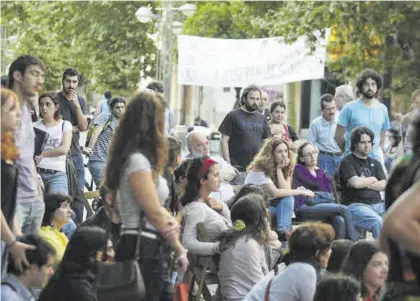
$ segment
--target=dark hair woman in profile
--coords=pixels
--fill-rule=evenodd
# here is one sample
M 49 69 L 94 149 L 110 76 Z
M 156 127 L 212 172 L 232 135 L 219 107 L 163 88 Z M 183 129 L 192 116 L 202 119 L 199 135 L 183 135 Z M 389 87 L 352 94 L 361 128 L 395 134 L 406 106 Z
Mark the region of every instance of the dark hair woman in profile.
M 102 258 L 101 254 L 107 245 L 106 232 L 98 227 L 82 227 L 76 229 L 69 242 L 61 262 L 57 270 L 39 296 L 39 301 L 98 301 L 96 290 L 94 284 L 96 277 L 98 273 Z
M 360 283 L 355 279 L 351 277 L 347 276 L 330 276 L 323 279 L 318 283 L 314 299 L 314 301 L 338 301 L 336 300 L 345 301 L 360 301 L 360 297 L 361 287 Z
M 345 257 L 346 259 L 347 254 L 354 242 L 350 240 L 344 239 L 338 239 L 340 240 L 335 240 L 332 244 L 332 250 L 331 254 L 326 271 L 332 274 L 336 274 L 340 272 L 342 264 L 343 264 Z
M 256 194 L 249 194 L 240 198 L 233 206 L 231 210 L 231 218 L 233 222 L 233 228 L 222 234 L 222 242 L 228 246 L 220 255 L 220 259 L 218 275 L 219 282 L 221 286 L 221 292 L 224 300 L 229 301 L 242 300 L 245 296 L 259 280 L 261 280 L 268 271 L 264 249 L 265 239 L 265 233 L 267 226 L 267 209 L 263 196 Z
M 342 273 L 346 275 L 351 276 L 360 281 L 362 285 L 361 295 L 364 301 L 372 301 L 379 300 L 382 288 L 383 288 L 388 274 L 388 258 L 386 254 L 382 252 L 377 241 L 371 240 L 360 240 L 352 245 L 343 264 Z
M 168 257 L 164 241 L 166 240 L 176 252 L 176 258 L 181 270 L 185 271 L 188 265 L 187 253 L 179 239 L 179 224 L 173 216 L 166 210 L 164 206 L 169 194 L 167 182 L 162 176 L 163 170 L 168 160 L 168 141 L 165 131 L 165 104 L 162 96 L 158 96 L 154 91 L 147 89 L 134 94 L 128 103 L 126 110 L 112 138 L 105 175 L 105 185 L 109 188 L 118 206 L 122 224 L 120 240 L 116 250 L 116 261 L 132 260 L 138 258 L 141 253 L 139 261 L 146 289 L 146 297 L 147 301 L 160 300 L 164 298 L 172 299 L 172 289 L 168 273 L 168 263 L 163 259 Z

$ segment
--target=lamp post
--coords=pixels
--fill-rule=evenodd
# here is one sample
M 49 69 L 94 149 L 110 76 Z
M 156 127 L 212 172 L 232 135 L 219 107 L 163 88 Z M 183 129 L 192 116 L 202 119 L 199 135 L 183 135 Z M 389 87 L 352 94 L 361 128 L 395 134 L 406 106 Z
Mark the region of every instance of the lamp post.
M 157 44 L 158 51 L 156 69 L 156 79 L 163 81 L 166 99 L 169 104 L 171 100 L 172 65 L 174 34 L 174 30 L 182 25 L 180 22 L 174 21 L 174 16 L 177 11 L 188 17 L 193 15 L 196 9 L 196 5 L 188 3 L 178 7 L 172 7 L 173 0 L 164 1 L 165 5 L 163 8 L 157 8 L 157 10 L 161 10 L 163 14 L 153 14 L 151 8 L 146 6 L 140 7 L 135 14 L 139 22 L 143 23 L 147 23 L 153 20 L 160 20 L 159 24 Z

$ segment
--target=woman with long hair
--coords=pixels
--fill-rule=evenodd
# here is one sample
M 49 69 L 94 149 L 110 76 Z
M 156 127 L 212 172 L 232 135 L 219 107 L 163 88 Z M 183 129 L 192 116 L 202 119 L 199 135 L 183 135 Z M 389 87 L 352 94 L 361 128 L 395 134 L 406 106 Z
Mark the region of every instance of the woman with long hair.
M 294 142 L 300 139 L 299 138 L 291 126 L 285 123 L 286 117 L 286 104 L 282 101 L 276 101 L 271 104 L 270 110 L 270 114 L 271 118 L 269 122 L 269 126 L 273 137 L 279 138 L 287 142 L 292 150 L 295 151 L 297 148 Z
M 340 276 L 329 276 L 321 279 L 317 286 L 315 296 L 313 301 L 338 301 L 336 300 L 345 301 L 361 301 L 360 297 L 361 287 L 360 283 L 355 279 L 351 277 L 347 276 Z
M 259 185 L 263 187 L 265 193 L 270 201 L 270 209 L 271 215 L 276 217 L 277 221 L 276 230 L 281 241 L 286 241 L 287 233 L 291 230 L 294 205 L 294 197 L 299 195 L 313 197 L 313 192 L 300 187 L 296 189 L 291 188 L 294 166 L 294 156 L 287 142 L 278 138 L 270 138 L 264 144 L 247 169 L 248 173 L 244 184 L 250 184 Z
M 32 248 L 32 247 L 16 240 L 16 236 L 21 235 L 15 214 L 16 206 L 16 197 L 18 173 L 16 162 L 19 157 L 19 153 L 14 140 L 13 134 L 19 127 L 21 115 L 20 106 L 17 95 L 12 91 L 3 87 L 1 90 L 1 209 L 2 213 L 1 218 L 1 237 L 2 241 L 1 246 L 2 273 L 7 265 L 7 258 L 8 252 L 12 253 L 15 265 L 18 269 L 22 270 L 22 265 L 29 265 L 25 255 L 25 250 Z
M 221 252 L 220 245 L 217 239 L 221 233 L 232 227 L 230 216 L 230 212 L 226 204 L 214 199 L 209 196 L 211 192 L 218 191 L 221 181 L 220 172 L 220 168 L 217 162 L 208 157 L 192 159 L 187 172 L 187 182 L 181 200 L 183 207 L 184 229 L 182 237 L 182 241 L 185 247 L 193 254 L 206 255 L 212 255 Z M 207 241 L 199 241 L 197 225 L 203 223 L 208 235 Z
M 169 191 L 166 180 L 161 176 L 168 158 L 168 144 L 165 132 L 165 108 L 164 104 L 154 91 L 147 89 L 134 94 L 129 102 L 111 141 L 107 166 L 105 173 L 105 185 L 111 192 L 118 206 L 122 224 L 120 240 L 116 250 L 115 260 L 120 261 L 138 258 L 139 252 L 139 241 L 141 250 L 140 265 L 145 283 L 147 300 L 159 300 L 172 298 L 170 283 L 167 272 L 168 268 L 166 261 L 167 256 L 164 239 L 175 249 L 178 263 L 181 270 L 185 271 L 188 265 L 187 254 L 179 239 L 179 225 L 177 221 L 163 206 L 169 195 Z
M 98 275 L 102 257 L 103 251 L 106 250 L 108 256 L 113 254 L 108 249 L 108 243 L 106 231 L 98 227 L 81 227 L 76 229 L 69 242 L 61 262 L 56 271 L 40 294 L 38 301 L 98 301 L 95 285 L 96 276 Z
M 34 127 L 49 134 L 41 153 L 35 156 L 35 160 L 39 172 L 44 184 L 46 193 L 57 193 L 69 195 L 68 180 L 66 172 L 66 156 L 70 149 L 72 138 L 72 126 L 70 122 L 63 120 L 60 114 L 60 101 L 54 93 L 44 93 L 39 96 L 39 104 L 41 120 L 37 121 L 34 125 Z
M 343 274 L 353 277 L 361 282 L 362 286 L 361 294 L 364 301 L 372 301 L 379 300 L 380 292 L 384 285 L 387 278 L 388 270 L 388 258 L 386 254 L 382 252 L 377 241 L 371 240 L 360 240 L 352 245 L 343 264 L 343 266 L 341 270 Z
M 267 220 L 267 209 L 265 205 L 263 196 L 256 194 L 249 194 L 240 198 L 233 206 L 231 210 L 231 218 L 233 222 L 233 228 L 222 234 L 221 238 L 229 247 L 220 254 L 218 277 L 221 288 L 221 293 L 225 301 L 241 301 L 257 282 L 262 279 L 269 269 L 267 265 L 264 247 L 266 238 Z
M 42 222 L 42 225 L 39 233 L 42 238 L 51 244 L 54 248 L 56 252 L 55 266 L 61 261 L 68 243 L 68 239 L 62 231 L 64 225 L 70 221 L 71 217 L 71 210 L 70 206 L 72 199 L 66 195 L 56 194 L 47 194 L 44 198 L 45 207 L 45 211 Z
M 246 301 L 259 301 L 270 300 L 293 301 L 312 301 L 315 294 L 317 279 L 322 269 L 326 268 L 331 252 L 331 246 L 335 235 L 332 227 L 327 224 L 315 222 L 309 222 L 298 226 L 292 233 L 289 240 L 289 251 L 285 255 L 283 259 L 286 267 L 273 277 L 266 277 L 256 284 L 243 300 Z
M 336 239 L 342 239 L 347 238 L 354 241 L 358 239 L 349 209 L 344 205 L 337 204 L 334 196 L 332 192 L 332 186 L 330 180 L 324 170 L 318 168 L 318 151 L 314 145 L 309 142 L 304 142 L 298 149 L 297 155 L 298 165 L 297 163 L 294 170 L 292 188 L 302 187 L 315 193 L 315 197 L 295 196 L 295 212 L 297 216 L 305 219 L 325 221 L 332 223 L 336 234 Z

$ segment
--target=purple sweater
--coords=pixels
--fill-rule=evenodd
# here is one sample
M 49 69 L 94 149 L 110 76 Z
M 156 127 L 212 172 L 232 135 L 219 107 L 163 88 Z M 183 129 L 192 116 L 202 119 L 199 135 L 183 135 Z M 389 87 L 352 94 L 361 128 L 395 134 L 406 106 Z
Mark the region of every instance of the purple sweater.
M 312 175 L 310 171 L 302 164 L 297 164 L 295 167 L 293 177 L 292 188 L 295 189 L 298 187 L 302 186 L 312 191 L 320 191 L 327 192 L 331 193 L 332 192 L 330 180 L 328 178 L 325 172 L 321 168 L 317 169 L 316 173 L 316 177 Z M 304 202 L 304 196 L 295 196 L 295 210 L 299 210 Z

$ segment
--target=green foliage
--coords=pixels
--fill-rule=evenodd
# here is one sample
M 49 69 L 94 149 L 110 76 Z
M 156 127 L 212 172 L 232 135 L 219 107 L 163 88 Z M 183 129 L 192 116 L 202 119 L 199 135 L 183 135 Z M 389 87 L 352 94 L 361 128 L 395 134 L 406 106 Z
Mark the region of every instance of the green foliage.
M 155 3 L 123 1 L 96 1 L 32 2 L 14 1 L 1 3 L 2 19 L 2 24 L 6 25 L 8 37 L 17 35 L 17 40 L 14 44 L 10 42 L 5 45 L 14 49 L 14 57 L 23 54 L 29 54 L 40 57 L 47 66 L 47 73 L 45 89 L 55 89 L 60 88 L 62 71 L 68 67 L 74 67 L 82 72 L 84 81 L 91 89 L 101 93 L 106 89 L 113 90 L 134 90 L 141 76 L 154 76 L 154 59 L 156 51 L 153 41 L 146 36 L 147 32 L 153 33 L 154 28 L 153 24 L 141 24 L 135 17 L 136 10 L 143 5 L 149 5 L 153 7 Z M 13 58 L 5 57 L 6 64 L 10 64 Z

